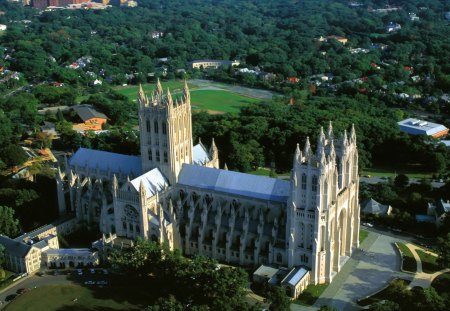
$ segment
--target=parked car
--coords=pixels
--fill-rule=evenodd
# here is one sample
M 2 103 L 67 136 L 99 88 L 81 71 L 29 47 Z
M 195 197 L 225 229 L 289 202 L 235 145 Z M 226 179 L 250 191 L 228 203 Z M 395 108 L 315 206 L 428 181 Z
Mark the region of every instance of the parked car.
M 37 272 L 36 275 L 40 276 L 44 276 L 45 274 L 42 272 Z
M 27 290 L 26 288 L 20 288 L 17 290 L 17 294 L 22 294 L 28 291 Z
M 84 284 L 87 285 L 94 285 L 95 283 L 95 281 L 89 280 L 87 281 L 85 281 Z
M 90 273 L 93 274 L 95 274 L 95 270 L 94 269 L 90 269 Z
M 17 296 L 17 294 L 10 294 L 12 295 L 8 295 L 5 299 L 5 301 L 9 302 L 10 301 L 14 300 Z

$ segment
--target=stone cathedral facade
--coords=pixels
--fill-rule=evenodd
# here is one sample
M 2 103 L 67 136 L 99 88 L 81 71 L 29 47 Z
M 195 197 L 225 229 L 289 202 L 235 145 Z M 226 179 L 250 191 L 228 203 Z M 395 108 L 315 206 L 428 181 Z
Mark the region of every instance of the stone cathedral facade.
M 290 181 L 235 172 L 219 168 L 218 150 L 213 140 L 208 150 L 201 142 L 194 146 L 192 136 L 190 93 L 186 82 L 181 96 L 173 98 L 168 89 L 165 94 L 158 80 L 155 92 L 147 98 L 141 87 L 138 96 L 140 140 L 140 157 L 80 148 L 58 173 L 57 180 L 60 213 L 75 213 L 80 225 L 89 227 L 98 226 L 104 234 L 133 239 L 137 237 L 167 243 L 172 248 L 181 249 L 185 255 L 201 254 L 227 263 L 250 266 L 265 264 L 292 267 L 308 267 L 311 284 L 330 282 L 359 242 L 358 161 L 355 130 L 335 137 L 331 123 L 326 133 L 320 129 L 316 150 L 312 150 L 308 138 L 302 151 L 298 145 L 293 158 L 293 165 Z

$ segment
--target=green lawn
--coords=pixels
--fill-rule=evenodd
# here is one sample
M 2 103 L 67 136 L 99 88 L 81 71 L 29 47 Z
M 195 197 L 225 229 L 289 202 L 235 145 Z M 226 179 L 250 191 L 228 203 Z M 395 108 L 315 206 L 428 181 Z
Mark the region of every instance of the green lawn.
M 401 253 L 403 259 L 403 263 L 402 266 L 403 270 L 411 272 L 416 272 L 417 270 L 417 264 L 415 259 L 409 248 L 407 248 L 405 244 L 398 242 L 394 243 L 396 244 Z
M 420 250 L 416 250 L 416 251 L 420 258 L 422 263 L 422 268 L 423 272 L 428 273 L 433 273 L 438 271 L 441 270 L 437 264 L 436 261 L 438 256 L 434 256 Z
M 361 174 L 363 176 L 369 175 L 375 177 L 395 177 L 399 174 L 404 174 L 411 178 L 421 179 L 426 178 L 432 178 L 432 173 L 425 171 L 419 166 L 405 166 L 403 167 L 387 167 L 367 168 L 362 171 Z
M 241 108 L 252 103 L 257 103 L 261 101 L 261 100 L 254 98 L 247 97 L 234 93 L 222 90 L 201 90 L 195 91 L 195 90 L 191 92 L 191 105 L 193 109 L 200 110 L 206 110 L 212 113 L 239 113 Z
M 308 285 L 308 286 L 300 295 L 297 300 L 293 300 L 293 303 L 303 305 L 307 305 L 312 306 L 315 302 L 325 290 L 328 286 L 330 284 L 319 284 L 317 285 Z
M 125 86 L 119 86 L 114 88 L 117 92 L 128 97 L 131 100 L 136 100 L 138 93 L 139 89 L 139 85 L 129 85 Z M 164 92 L 169 88 L 172 94 L 181 92 L 183 88 L 184 84 L 184 80 L 172 80 L 166 81 L 161 82 Z M 142 86 L 144 91 L 146 95 L 150 95 L 154 91 L 156 87 L 156 83 L 150 83 L 148 84 L 143 84 Z M 195 86 L 188 84 L 191 91 Z
M 369 232 L 365 230 L 362 230 L 362 228 L 359 232 L 359 243 L 361 244 L 368 236 Z
M 145 292 L 137 290 L 136 286 L 130 286 L 125 284 L 120 287 L 107 287 L 101 288 L 76 285 L 55 285 L 39 287 L 31 290 L 17 298 L 7 306 L 6 310 L 34 311 L 61 310 L 123 310 L 143 310 L 150 302 L 151 298 L 147 299 Z
M 357 301 L 358 304 L 362 306 L 367 306 L 371 304 L 375 303 L 388 298 L 387 295 L 391 289 L 391 287 L 396 285 L 393 285 L 394 282 L 401 282 L 405 284 L 405 285 L 409 285 L 410 281 L 405 280 L 401 279 L 393 279 L 385 288 L 378 292 L 373 295 L 361 300 Z

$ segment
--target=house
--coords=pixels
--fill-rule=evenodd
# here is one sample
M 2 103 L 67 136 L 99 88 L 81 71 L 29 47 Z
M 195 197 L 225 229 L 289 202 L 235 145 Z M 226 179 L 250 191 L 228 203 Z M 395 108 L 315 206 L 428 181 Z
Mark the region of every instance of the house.
M 296 83 L 300 82 L 300 79 L 296 77 L 289 77 L 285 80 L 288 80 L 286 81 L 292 83 Z
M 374 63 L 371 63 L 370 66 L 375 69 L 380 70 L 381 68 L 378 64 Z
M 94 131 L 98 131 L 102 130 L 102 125 L 106 123 L 108 118 L 105 114 L 98 112 L 93 108 L 87 105 L 79 105 L 72 108 L 78 115 L 83 122 L 84 123 L 77 124 L 73 126 L 73 129 L 77 131 L 83 132 L 91 130 Z
M 432 216 L 435 218 L 435 223 L 438 227 L 442 225 L 445 217 L 450 211 L 450 201 L 445 202 L 443 199 L 439 199 L 434 203 L 428 203 L 427 211 L 427 215 Z
M 7 26 L 3 24 L 0 24 L 0 31 L 5 31 L 7 28 Z
M 392 22 L 391 22 L 387 24 L 386 24 L 384 28 L 387 33 L 395 32 L 401 30 L 401 28 L 402 28 L 400 24 Z
M 154 31 L 151 33 L 151 37 L 154 39 L 158 39 L 162 37 L 163 37 L 164 33 L 160 31 Z
M 393 208 L 389 205 L 383 205 L 371 198 L 370 198 L 361 203 L 361 213 L 366 214 L 383 216 L 387 216 L 391 214 Z
M 401 131 L 413 135 L 424 135 L 431 136 L 437 138 L 444 136 L 449 133 L 449 129 L 443 125 L 435 123 L 420 120 L 418 119 L 411 118 L 398 122 Z
M 102 81 L 98 79 L 95 79 L 93 83 L 93 85 L 102 85 Z
M 328 42 L 328 40 L 332 40 L 333 39 L 339 42 L 344 45 L 347 44 L 348 40 L 346 37 L 339 36 L 333 35 L 329 35 L 331 36 L 323 37 L 322 36 L 317 40 L 320 42 Z
M 191 68 L 194 69 L 201 69 L 212 68 L 216 69 L 219 67 L 227 65 L 232 67 L 239 66 L 240 62 L 236 60 L 232 61 L 228 60 L 193 60 L 190 64 Z
M 41 131 L 46 134 L 46 135 L 52 139 L 56 139 L 58 136 L 58 134 L 56 130 L 55 124 L 47 121 L 44 121 L 44 125 L 41 126 Z

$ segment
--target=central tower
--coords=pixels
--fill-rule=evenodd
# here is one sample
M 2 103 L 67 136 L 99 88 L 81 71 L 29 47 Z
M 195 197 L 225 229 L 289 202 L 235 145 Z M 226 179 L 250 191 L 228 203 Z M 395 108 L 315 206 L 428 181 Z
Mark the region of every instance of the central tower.
M 186 81 L 185 80 L 182 96 L 180 100 L 177 99 L 173 100 L 169 89 L 165 95 L 160 82 L 158 78 L 156 90 L 153 93 L 150 98 L 145 95 L 141 85 L 139 91 L 138 100 L 141 161 L 143 172 L 147 172 L 154 168 L 158 168 L 169 181 L 172 186 L 177 182 L 180 170 L 183 163 L 192 163 L 193 159 L 193 153 L 192 130 L 191 117 L 190 94 Z

